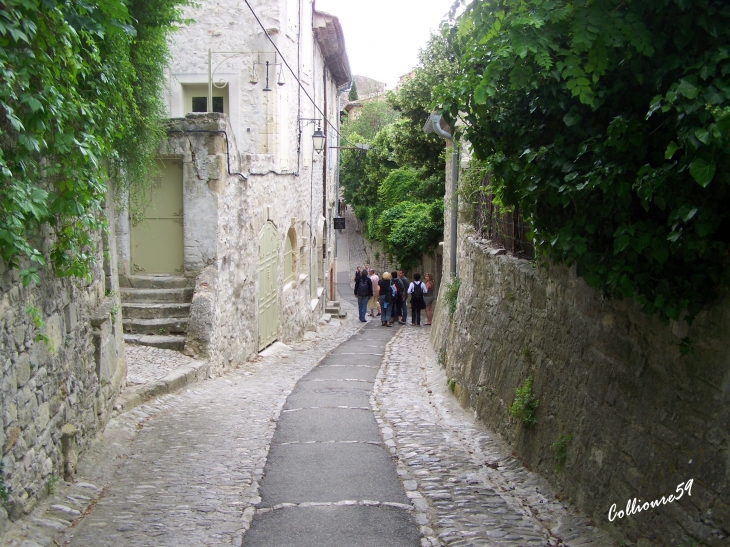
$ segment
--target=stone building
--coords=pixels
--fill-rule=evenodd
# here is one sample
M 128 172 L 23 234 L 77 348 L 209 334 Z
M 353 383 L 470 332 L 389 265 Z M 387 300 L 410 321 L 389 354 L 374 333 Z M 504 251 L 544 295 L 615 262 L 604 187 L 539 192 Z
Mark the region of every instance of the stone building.
M 172 37 L 167 96 L 170 118 L 160 156 L 161 174 L 144 214 L 121 214 L 117 239 L 127 341 L 183 349 L 186 353 L 208 357 L 220 368 L 245 359 L 275 341 L 292 341 L 315 327 L 335 293 L 335 236 L 332 219 L 336 215 L 339 99 L 352 82 L 342 29 L 337 17 L 316 10 L 311 0 L 203 1 L 185 14 L 196 22 L 179 29 Z M 313 133 L 324 134 L 324 151 L 314 150 Z

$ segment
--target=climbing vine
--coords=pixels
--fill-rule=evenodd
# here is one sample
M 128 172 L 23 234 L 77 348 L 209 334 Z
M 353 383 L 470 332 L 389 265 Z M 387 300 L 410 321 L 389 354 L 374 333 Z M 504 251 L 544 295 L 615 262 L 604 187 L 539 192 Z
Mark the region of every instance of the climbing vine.
M 19 268 L 24 285 L 38 280 L 38 268 L 47 266 L 48 258 L 58 276 L 88 277 L 95 258 L 95 236 L 105 225 L 103 210 L 108 181 L 112 178 L 120 185 L 141 184 L 154 166 L 154 155 L 161 138 L 159 122 L 163 114 L 160 86 L 167 54 L 166 35 L 181 21 L 180 8 L 187 0 L 155 0 L 147 1 L 100 0 L 92 4 L 77 0 L 3 0 L 0 15 L 0 256 L 11 268 Z
M 485 0 L 466 2 L 466 9 L 443 30 L 457 57 L 455 76 L 436 90 L 435 102 L 451 121 L 462 120 L 461 134 L 471 143 L 476 158 L 487 165 L 491 173 L 490 188 L 503 205 L 517 207 L 531 226 L 535 244 L 555 261 L 577 265 L 579 275 L 609 296 L 633 298 L 648 313 L 659 313 L 663 319 L 678 319 L 686 309 L 690 320 L 730 282 L 730 6 L 723 0 L 595 0 Z

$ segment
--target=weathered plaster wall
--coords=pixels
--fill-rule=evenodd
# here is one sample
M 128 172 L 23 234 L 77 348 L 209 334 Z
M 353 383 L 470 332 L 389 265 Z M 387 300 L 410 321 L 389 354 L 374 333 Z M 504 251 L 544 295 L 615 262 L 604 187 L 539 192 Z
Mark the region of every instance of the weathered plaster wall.
M 473 408 L 480 419 L 505 437 L 529 466 L 544 474 L 600 526 L 610 526 L 607 513 L 614 502 L 621 511 L 633 497 L 648 502 L 675 493 L 678 485 L 694 478 L 691 497 L 613 521 L 613 527 L 639 545 L 688 545 L 702 539 L 709 545 L 726 545 L 730 524 L 730 300 L 727 295 L 696 318 L 691 326 L 681 323 L 665 324 L 642 313 L 632 302 L 605 300 L 569 270 L 561 267 L 537 268 L 527 261 L 491 254 L 484 242 L 474 239 L 465 225 L 460 225 L 458 268 L 461 284 L 455 316 L 450 320 L 442 297 L 432 338 L 436 350 L 445 349 L 447 375 L 455 379 L 455 393 L 465 407 Z M 515 390 L 529 376 L 534 376 L 534 391 L 539 400 L 536 425 L 528 429 L 508 414 Z M 569 435 L 564 470 L 556 472 L 555 451 L 551 446 L 562 435 Z M 682 357 L 678 343 L 687 335 L 694 341 L 692 353 Z
M 224 81 L 230 107 L 227 112 L 228 123 L 216 122 L 227 133 L 230 147 L 226 158 L 218 144 L 205 144 L 190 136 L 169 135 L 171 141 L 162 154 L 183 158 L 184 170 L 185 273 L 192 278 L 207 270 L 205 286 L 196 281 L 189 350 L 211 355 L 222 363 L 250 356 L 256 341 L 258 233 L 269 220 L 277 227 L 280 248 L 279 279 L 280 341 L 292 341 L 314 327 L 325 307 L 330 270 L 334 270 L 332 219 L 335 202 L 335 177 L 338 153 L 336 137 L 310 100 L 310 96 L 333 124 L 338 119 L 337 90 L 324 64 L 312 30 L 312 2 L 308 0 L 250 1 L 269 35 L 300 79 L 306 93 L 300 88 L 246 5 L 233 0 L 216 0 L 187 8 L 186 14 L 196 23 L 182 28 L 171 37 L 171 60 L 169 74 L 169 115 L 176 117 L 185 115 L 184 94 L 191 85 L 208 84 L 208 49 L 213 51 L 214 82 Z M 285 240 L 290 227 L 296 230 L 298 271 L 293 281 L 284 283 L 282 269 Z M 311 136 L 318 124 L 328 136 L 328 149 L 320 155 L 313 152 Z M 265 92 L 265 65 L 255 65 L 260 81 L 251 84 L 250 73 L 254 62 L 280 63 L 269 67 L 269 91 Z M 199 115 L 186 118 L 187 132 L 203 122 Z M 232 171 L 243 172 L 243 177 L 228 177 L 226 163 L 228 158 Z M 220 178 L 212 179 L 210 173 L 223 172 Z M 276 85 L 282 70 L 284 85 Z
M 309 279 L 309 203 L 312 198 L 311 177 L 271 173 L 255 174 L 250 171 L 250 166 L 240 159 L 227 117 L 220 114 L 192 114 L 183 119 L 171 120 L 168 125 L 168 138 L 161 150 L 162 156 L 182 158 L 184 175 L 185 274 L 196 280 L 185 352 L 208 357 L 219 367 L 226 367 L 244 360 L 257 352 L 257 322 L 259 233 L 267 222 L 273 223 L 277 230 L 279 247 L 278 288 L 280 339 L 285 342 L 297 339 L 307 330 L 313 328 L 322 312 L 323 298 L 313 310 Z M 285 241 L 290 228 L 296 233 L 295 260 L 297 268 L 293 281 L 285 283 L 283 270 Z
M 0 433 L 1 460 L 0 487 L 7 492 L 7 508 L 11 518 L 16 518 L 31 509 L 38 498 L 44 498 L 49 481 L 74 471 L 77 456 L 108 420 L 114 400 L 126 375 L 114 247 L 114 212 L 108 207 L 109 236 L 99 237 L 99 248 L 91 283 L 56 278 L 51 271 L 42 272 L 40 283 L 22 288 L 17 271 L 0 264 L 0 410 L 3 418 Z M 30 305 L 38 309 L 44 326 L 37 330 L 27 309 Z M 4 509 L 0 507 L 0 532 L 6 517 Z M 35 340 L 39 332 L 45 335 L 49 341 Z

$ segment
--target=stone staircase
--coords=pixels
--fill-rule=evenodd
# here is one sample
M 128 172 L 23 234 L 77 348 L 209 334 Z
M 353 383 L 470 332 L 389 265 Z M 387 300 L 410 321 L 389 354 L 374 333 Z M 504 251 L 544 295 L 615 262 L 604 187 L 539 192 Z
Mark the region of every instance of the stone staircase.
M 341 305 L 339 301 L 327 301 L 325 309 L 325 314 L 328 314 L 332 317 L 344 318 L 348 315 L 346 311 L 341 310 Z
M 193 291 L 188 278 L 165 275 L 136 275 L 126 277 L 126 286 L 120 289 L 121 294 L 124 337 L 125 343 L 145 345 L 160 348 L 182 351 L 184 347 Z

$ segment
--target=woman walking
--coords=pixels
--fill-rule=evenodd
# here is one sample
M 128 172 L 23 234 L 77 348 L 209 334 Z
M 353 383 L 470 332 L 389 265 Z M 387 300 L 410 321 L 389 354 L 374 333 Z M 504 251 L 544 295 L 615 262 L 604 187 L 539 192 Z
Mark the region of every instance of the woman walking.
M 392 312 L 393 300 L 391 294 L 391 274 L 388 272 L 384 272 L 378 283 L 380 291 L 379 299 L 381 311 L 381 326 L 391 326 L 389 321 Z
M 429 273 L 425 273 L 425 284 L 427 289 L 427 293 L 424 297 L 426 316 L 427 321 L 424 325 L 431 325 L 433 317 L 433 303 L 435 299 L 434 290 L 434 281 L 432 275 Z

